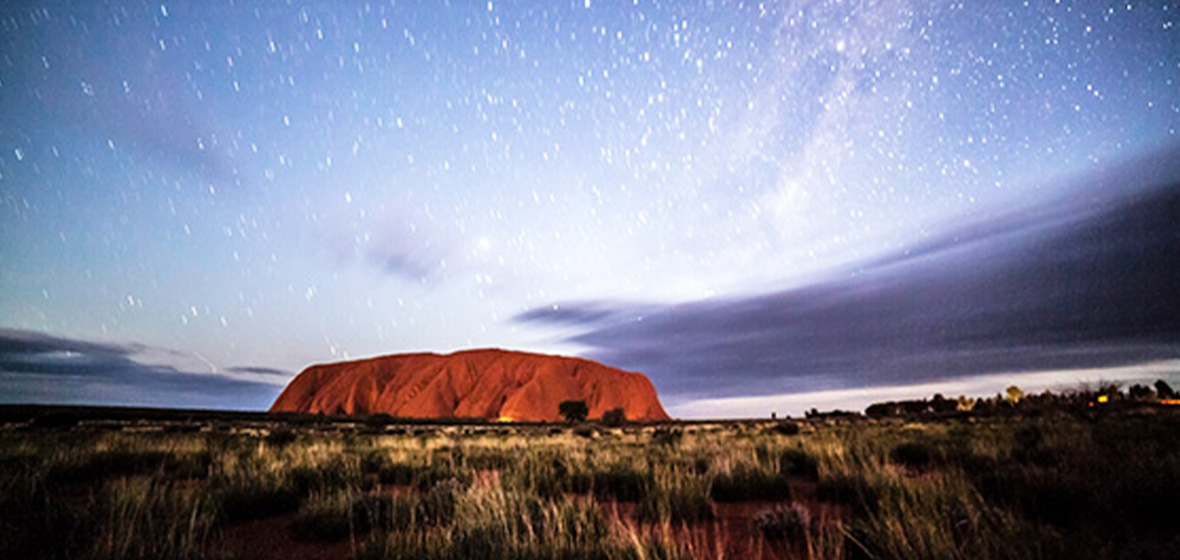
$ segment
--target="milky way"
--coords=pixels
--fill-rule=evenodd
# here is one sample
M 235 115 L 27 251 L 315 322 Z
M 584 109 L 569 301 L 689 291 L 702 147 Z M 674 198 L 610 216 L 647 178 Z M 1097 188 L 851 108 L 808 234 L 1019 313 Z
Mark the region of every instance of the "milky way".
M 1115 365 L 1180 358 L 1175 296 L 1157 287 L 1175 279 L 1174 191 L 1180 106 L 1180 11 L 1171 2 L 579 2 L 164 3 L 22 2 L 0 6 L 0 373 L 4 401 L 265 407 L 290 375 L 310 363 L 396 352 L 490 347 L 581 354 L 647 373 L 673 404 L 697 399 L 910 383 L 1005 371 Z M 1137 329 L 1122 328 L 1127 317 L 1149 320 Z

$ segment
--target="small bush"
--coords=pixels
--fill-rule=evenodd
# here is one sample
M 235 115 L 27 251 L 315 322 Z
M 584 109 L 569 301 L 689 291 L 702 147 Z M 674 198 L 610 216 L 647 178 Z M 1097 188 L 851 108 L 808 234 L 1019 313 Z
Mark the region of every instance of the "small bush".
M 354 507 L 358 502 L 357 497 L 350 493 L 317 494 L 312 496 L 298 512 L 290 527 L 296 538 L 329 541 L 338 541 L 367 531 L 367 527 L 361 530 L 354 521 Z
M 598 432 L 596 429 L 586 426 L 578 427 L 573 430 L 573 434 L 580 437 L 587 439 L 594 439 L 598 437 Z
M 819 471 L 818 462 L 816 458 L 801 449 L 790 449 L 783 452 L 779 458 L 779 472 L 787 475 L 804 477 L 810 480 L 817 481 L 819 477 Z
M 666 446 L 673 446 L 680 442 L 683 436 L 682 430 L 668 428 L 659 428 L 652 432 L 652 442 L 659 445 Z
M 295 442 L 297 438 L 296 433 L 289 429 L 281 428 L 271 430 L 264 438 L 267 444 L 280 448 L 285 447 Z
M 385 467 L 391 463 L 389 456 L 384 452 L 377 450 L 368 450 L 361 454 L 360 458 L 359 467 L 361 472 L 367 474 L 376 474 L 380 479 L 380 474 Z
M 80 456 L 75 455 L 51 468 L 47 481 L 52 484 L 79 484 L 110 478 L 139 475 L 148 475 L 178 470 L 183 467 L 184 460 L 180 457 L 166 451 L 138 451 L 108 450 Z
M 783 506 L 778 506 L 772 509 L 764 511 L 756 516 L 754 520 L 755 527 L 768 539 L 777 540 L 782 539 L 799 540 L 805 538 L 811 527 L 811 517 L 810 512 L 806 506 L 796 502 Z
M 798 423 L 791 421 L 779 421 L 769 428 L 769 432 L 781 435 L 790 436 L 797 435 L 801 432 L 801 428 Z
M 1067 469 L 1049 471 L 1039 468 L 1016 465 L 1007 465 L 979 476 L 976 482 L 979 491 L 986 497 L 999 503 L 1014 506 L 1028 517 L 1060 526 L 1073 526 L 1083 519 L 1101 513 L 1098 491 L 1101 485 Z
M 764 471 L 754 467 L 742 465 L 734 469 L 730 473 L 714 475 L 710 494 L 713 500 L 719 502 L 738 502 L 758 500 L 779 500 L 791 498 L 791 492 L 787 476 L 781 473 Z
M 292 490 L 302 496 L 307 496 L 313 493 L 327 493 L 353 486 L 362 486 L 362 481 L 358 463 L 337 460 L 318 465 L 301 465 L 293 468 L 288 472 L 289 483 Z
M 516 459 L 508 453 L 498 449 L 487 449 L 479 448 L 465 458 L 465 463 L 468 468 L 479 470 L 501 470 L 509 467 Z
M 932 445 L 926 442 L 915 442 L 904 442 L 894 447 L 890 453 L 890 460 L 894 463 L 907 468 L 920 471 L 927 470 L 933 466 L 935 462 L 937 451 Z
M 288 513 L 297 510 L 302 502 L 302 497 L 290 487 L 286 479 L 273 473 L 265 474 L 250 473 L 216 478 L 210 482 L 212 499 L 217 508 L 219 519 L 226 521 L 235 521 L 265 518 Z
M 409 464 L 401 463 L 386 462 L 379 467 L 377 471 L 378 479 L 381 484 L 404 486 L 408 486 L 413 484 L 415 480 L 415 474 L 419 469 Z
M 625 425 L 627 421 L 624 409 L 620 407 L 606 411 L 602 417 L 602 424 L 609 427 L 619 427 Z
M 649 522 L 670 522 L 674 523 L 693 522 L 712 519 L 714 515 L 707 480 L 674 471 L 659 472 L 639 504 L 638 512 L 639 520 Z
M 628 502 L 635 502 L 641 500 L 646 493 L 646 489 L 651 483 L 650 475 L 623 464 L 615 463 L 603 471 L 595 473 L 593 477 L 594 490 L 596 494 L 603 496 L 609 496 L 619 501 Z
M 863 476 L 845 475 L 836 475 L 831 477 L 822 479 L 818 482 L 816 490 L 817 498 L 822 501 L 849 506 L 858 514 L 877 511 L 880 494 L 876 488 L 867 481 Z
M 421 491 L 428 491 L 440 482 L 453 479 L 463 486 L 469 486 L 475 477 L 470 469 L 452 466 L 447 464 L 414 465 L 403 463 L 387 463 L 378 471 L 378 481 L 383 484 L 406 486 L 412 486 Z

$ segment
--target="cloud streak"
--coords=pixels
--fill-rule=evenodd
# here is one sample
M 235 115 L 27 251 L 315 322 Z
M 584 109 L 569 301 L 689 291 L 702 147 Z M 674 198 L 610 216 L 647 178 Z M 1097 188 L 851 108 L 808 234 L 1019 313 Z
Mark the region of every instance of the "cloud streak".
M 1031 371 L 1110 366 L 1180 357 L 1180 233 L 1174 225 L 1180 211 L 1180 173 L 1176 149 L 1113 170 L 1055 199 L 1024 209 L 1001 212 L 949 228 L 918 246 L 856 266 L 802 287 L 764 294 L 723 298 L 632 312 L 622 304 L 565 305 L 534 310 L 517 318 L 523 321 L 570 325 L 584 329 L 571 340 L 590 347 L 590 355 L 611 364 L 648 373 L 664 395 L 673 399 L 750 395 L 917 383 L 1004 371 Z M 1114 182 L 1121 199 L 1108 195 Z
M 281 389 L 278 384 L 236 377 L 260 378 L 265 377 L 276 378 L 284 371 L 254 368 L 230 368 L 237 376 L 189 372 L 170 365 L 146 363 L 137 358 L 151 348 L 136 344 L 98 343 L 59 337 L 25 330 L 0 329 L 0 384 L 4 389 L 0 401 L 15 403 L 92 404 L 105 405 L 152 406 L 223 409 L 266 409 Z

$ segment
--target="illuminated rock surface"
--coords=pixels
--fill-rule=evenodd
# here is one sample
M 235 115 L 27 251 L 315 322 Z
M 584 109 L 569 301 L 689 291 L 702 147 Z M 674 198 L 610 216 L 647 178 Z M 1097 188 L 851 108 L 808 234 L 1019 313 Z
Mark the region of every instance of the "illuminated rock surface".
M 613 368 L 585 359 L 498 350 L 473 350 L 444 355 L 424 353 L 392 355 L 362 360 L 310 366 L 293 379 L 271 407 L 271 411 L 334 414 L 384 414 L 406 418 L 475 418 L 518 421 L 560 421 L 559 404 L 567 400 L 584 400 L 589 408 L 589 418 L 600 418 L 607 410 L 622 407 L 628 420 L 656 421 L 669 419 L 658 399 L 655 389 L 646 376 Z

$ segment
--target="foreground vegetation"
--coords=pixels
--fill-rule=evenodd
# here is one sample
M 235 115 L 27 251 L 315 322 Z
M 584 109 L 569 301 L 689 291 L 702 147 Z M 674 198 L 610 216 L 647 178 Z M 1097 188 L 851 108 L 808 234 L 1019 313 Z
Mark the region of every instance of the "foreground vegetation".
M 1180 414 L 1165 407 L 1131 409 L 1081 409 L 916 421 L 892 418 L 606 427 L 592 424 L 572 426 L 329 424 L 266 421 L 256 417 L 235 420 L 61 421 L 61 416 L 6 423 L 0 434 L 0 541 L 8 558 L 243 558 L 233 534 L 269 532 L 271 558 L 308 543 L 336 543 L 340 558 L 556 558 L 1172 558 L 1180 547 Z

